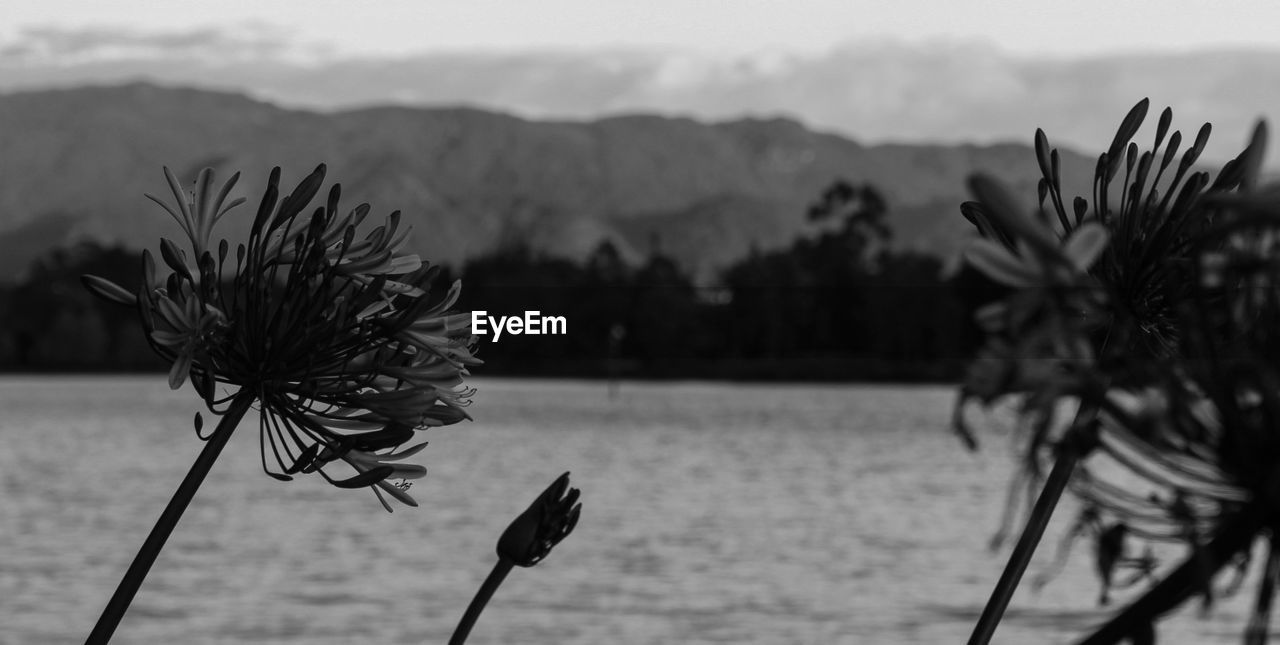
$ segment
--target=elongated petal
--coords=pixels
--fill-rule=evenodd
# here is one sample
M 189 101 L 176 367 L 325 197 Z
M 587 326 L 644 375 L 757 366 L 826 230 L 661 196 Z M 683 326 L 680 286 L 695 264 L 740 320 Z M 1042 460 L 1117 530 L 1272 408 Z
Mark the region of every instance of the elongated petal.
M 174 332 L 162 330 L 155 330 L 151 332 L 151 338 L 158 343 L 163 345 L 175 347 L 184 344 L 190 337 L 190 333 L 180 332 Z
M 422 262 L 418 255 L 406 255 L 404 256 L 397 256 L 392 259 L 388 268 L 388 273 L 397 275 L 410 273 L 421 268 Z
M 187 223 L 187 229 L 189 233 L 193 231 L 193 217 L 188 204 L 187 196 L 180 182 L 170 169 L 166 166 L 163 170 L 165 177 L 176 200 L 177 205 L 181 212 L 182 219 Z
M 109 301 L 128 306 L 137 306 L 137 296 L 111 281 L 94 275 L 84 274 L 81 278 L 82 284 L 94 295 Z
M 995 224 L 1031 244 L 1038 251 L 1050 257 L 1059 256 L 1058 244 L 1055 234 L 1042 223 L 1032 218 L 1021 205 L 998 180 L 978 172 L 969 179 L 970 190 L 986 208 L 986 213 L 993 219 Z
M 418 507 L 418 503 L 406 490 L 388 482 L 384 479 L 376 484 L 380 489 L 389 494 L 402 503 L 411 507 Z M 388 505 L 386 510 L 390 511 L 391 509 Z
M 381 462 L 397 461 L 405 459 L 417 454 L 428 447 L 427 441 L 422 443 L 412 446 L 395 453 L 384 455 L 379 455 L 377 459 Z
M 1077 270 L 1083 272 L 1090 267 L 1107 246 L 1109 234 L 1104 226 L 1096 222 L 1088 222 L 1075 230 L 1065 243 L 1063 253 Z
M 351 489 L 367 487 L 384 480 L 394 472 L 394 468 L 390 466 L 380 466 L 360 473 L 350 478 L 342 480 L 335 480 L 331 482 L 335 487 Z
M 1259 174 L 1265 154 L 1268 135 L 1266 122 L 1260 120 L 1255 126 L 1250 141 L 1245 150 L 1241 155 L 1241 187 L 1247 191 L 1256 187 Z
M 322 448 L 322 444 L 312 444 L 301 453 L 291 466 L 286 468 L 285 474 L 290 475 L 306 471 L 316 460 L 316 458 Z
M 190 353 L 184 352 L 179 354 L 169 371 L 168 376 L 168 384 L 172 390 L 177 390 L 184 384 L 187 377 L 193 361 L 193 357 Z
M 405 463 L 405 464 L 395 463 L 397 464 L 383 464 L 393 467 L 393 472 L 387 478 L 406 479 L 419 479 L 425 477 L 427 473 L 426 467 L 416 464 Z
M 1031 286 L 1043 280 L 1043 276 L 1035 272 L 1020 259 L 1015 257 L 1001 245 L 987 238 L 973 240 L 964 251 L 964 259 L 993 280 L 1014 287 L 1022 287 Z
M 372 431 L 385 426 L 386 420 L 374 421 L 369 421 L 351 418 L 334 418 L 315 415 L 308 417 L 317 424 L 326 427 L 341 430 L 364 431 Z
M 188 321 L 185 312 L 175 303 L 167 297 L 161 297 L 156 301 L 157 311 L 163 320 L 172 327 L 179 329 L 187 329 L 193 321 Z
M 192 278 L 189 268 L 186 263 L 182 253 L 172 241 L 167 239 L 161 239 L 161 256 L 163 261 L 173 270 L 189 280 Z
M 1134 136 L 1145 118 L 1150 103 L 1149 98 L 1143 98 L 1127 113 L 1118 130 L 1107 153 L 1109 162 L 1106 176 L 1108 181 L 1114 177 L 1120 166 L 1121 152 Z
M 204 167 L 197 176 L 194 204 L 197 222 L 202 236 L 207 235 L 208 229 L 212 226 L 215 207 L 210 204 L 213 197 L 212 185 L 214 174 L 212 168 Z
M 175 220 L 189 237 L 193 237 L 193 233 L 188 222 L 186 221 L 166 203 L 160 199 L 150 194 L 145 194 L 144 196 L 160 206 Z

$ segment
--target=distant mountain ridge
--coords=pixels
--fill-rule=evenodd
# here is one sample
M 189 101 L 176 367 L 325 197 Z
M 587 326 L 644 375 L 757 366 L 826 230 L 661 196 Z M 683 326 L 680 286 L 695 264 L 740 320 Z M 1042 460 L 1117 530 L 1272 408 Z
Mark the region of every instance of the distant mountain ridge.
M 795 121 L 748 119 L 716 123 L 638 114 L 583 122 L 529 120 L 474 109 L 386 107 L 327 113 L 282 109 L 237 94 L 136 84 L 0 94 L 0 276 L 11 275 L 48 247 L 84 239 L 142 247 L 181 233 L 169 218 L 142 194 L 168 195 L 160 168 L 167 164 L 184 182 L 209 165 L 225 177 L 238 169 L 243 175 L 236 191 L 250 202 L 226 220 L 221 234 L 234 239 L 245 230 L 271 167 L 283 166 L 285 183 L 295 182 L 320 162 L 329 165 L 328 183 L 341 182 L 346 206 L 369 201 L 377 217 L 399 208 L 413 228 L 412 247 L 435 262 L 457 263 L 505 243 L 524 242 L 547 254 L 580 258 L 605 239 L 613 240 L 632 258 L 644 257 L 655 245 L 708 283 L 721 267 L 754 247 L 775 249 L 805 231 L 805 209 L 834 179 L 871 183 L 886 195 L 896 245 L 950 257 L 970 229 L 958 212 L 967 175 L 979 170 L 1001 176 L 1031 200 L 1038 171 L 1029 145 L 863 145 L 839 136 L 811 131 Z M 1063 149 L 1064 180 L 1072 192 L 1087 193 L 1092 161 Z

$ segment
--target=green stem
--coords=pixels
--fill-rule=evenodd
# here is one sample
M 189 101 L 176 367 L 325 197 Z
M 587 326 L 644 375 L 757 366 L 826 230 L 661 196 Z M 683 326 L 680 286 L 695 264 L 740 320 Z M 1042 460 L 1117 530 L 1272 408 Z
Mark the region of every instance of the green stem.
M 97 623 L 86 641 L 86 645 L 104 645 L 108 643 L 168 538 L 233 432 L 254 400 L 254 394 L 243 389 L 232 401 L 229 407 L 164 510 L 113 594 Z
M 500 558 L 486 579 L 482 584 L 466 611 L 449 642 L 449 645 L 463 645 L 480 614 L 494 593 L 514 566 L 512 561 L 505 558 Z

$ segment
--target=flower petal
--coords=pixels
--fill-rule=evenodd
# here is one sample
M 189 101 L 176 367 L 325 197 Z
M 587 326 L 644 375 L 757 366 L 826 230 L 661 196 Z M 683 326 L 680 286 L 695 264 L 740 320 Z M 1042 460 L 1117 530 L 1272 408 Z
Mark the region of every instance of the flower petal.
M 94 275 L 84 274 L 81 278 L 82 283 L 90 292 L 99 297 L 118 304 L 129 306 L 137 306 L 137 296 L 111 281 Z
M 1065 243 L 1063 251 L 1065 255 L 1078 272 L 1086 272 L 1106 247 L 1109 239 L 1109 233 L 1103 225 L 1095 221 L 1091 221 L 1074 230 L 1072 234 Z
M 1000 283 L 1015 287 L 1025 287 L 1033 285 L 1043 280 L 1042 276 L 1035 272 L 1020 259 L 1013 256 L 1003 245 L 986 238 L 974 239 L 964 250 L 963 258 L 990 278 Z
M 177 357 L 168 374 L 168 382 L 171 389 L 176 390 L 182 386 L 187 377 L 193 361 L 193 356 L 188 352 L 181 352 Z
M 1060 257 L 1056 235 L 1049 227 L 1027 215 L 1024 209 L 1000 181 L 978 172 L 969 179 L 970 190 L 986 208 L 987 214 L 993 219 L 995 224 L 1007 231 L 1028 242 L 1039 252 L 1049 257 Z

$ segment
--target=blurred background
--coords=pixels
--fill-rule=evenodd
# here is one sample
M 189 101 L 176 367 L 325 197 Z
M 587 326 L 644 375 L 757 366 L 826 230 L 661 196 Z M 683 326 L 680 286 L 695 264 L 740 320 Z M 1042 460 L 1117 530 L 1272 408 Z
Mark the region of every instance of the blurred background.
M 398 209 L 413 228 L 411 248 L 465 282 L 462 307 L 510 316 L 531 309 L 568 318 L 566 336 L 516 337 L 480 348 L 489 374 L 935 381 L 953 379 L 976 342 L 967 311 L 982 294 L 955 262 L 972 228 L 958 213 L 968 175 L 981 170 L 1005 178 L 1031 203 L 1038 174 L 1029 145 L 1037 126 L 1062 148 L 1065 186 L 1087 196 L 1094 161 L 1128 108 L 1144 96 L 1175 109 L 1175 125 L 1191 134 L 1206 120 L 1216 127 L 1204 163 L 1216 164 L 1239 151 L 1253 122 L 1280 109 L 1280 54 L 1265 26 L 1278 10 L 1264 3 L 1235 3 L 1229 15 L 1212 3 L 1096 2 L 1060 7 L 988 2 L 894 4 L 827 2 L 657 2 L 640 10 L 621 3 L 559 0 L 545 4 L 381 2 L 376 8 L 329 2 L 180 8 L 145 2 L 43 2 L 12 11 L 0 33 L 0 368 L 10 371 L 156 369 L 126 313 L 92 301 L 76 281 L 87 270 L 131 284 L 137 250 L 180 232 L 143 194 L 165 194 L 162 165 L 189 182 L 203 167 L 244 174 L 237 190 L 250 201 L 219 230 L 233 240 L 243 233 L 272 166 L 282 166 L 286 185 L 325 162 L 349 206 L 370 201 L 376 218 Z
M 255 643 L 443 642 L 492 561 L 492 540 L 557 474 L 570 469 L 585 501 L 581 525 L 536 571 L 514 573 L 473 632 L 472 643 L 955 643 L 969 634 L 1004 560 L 986 544 L 999 525 L 1018 442 L 1007 409 L 977 420 L 984 450 L 966 454 L 948 430 L 957 376 L 979 340 L 969 314 L 994 288 L 962 267 L 957 254 L 974 232 L 958 211 L 974 171 L 1005 179 L 1031 207 L 1038 173 L 1031 145 L 1037 126 L 1061 149 L 1065 191 L 1088 196 L 1094 163 L 1130 106 L 1150 96 L 1153 116 L 1167 104 L 1188 141 L 1206 120 L 1215 127 L 1202 163 L 1213 168 L 1242 149 L 1256 119 L 1280 117 L 1280 5 L 1264 2 L 935 2 L 588 0 L 179 3 L 45 1 L 6 8 L 0 30 L 0 372 L 0 550 L 0 643 L 79 643 L 200 445 L 188 432 L 198 398 L 166 389 L 160 370 L 131 311 L 94 300 L 78 281 L 87 272 L 135 286 L 141 250 L 183 233 L 145 194 L 168 195 L 162 166 L 189 183 L 203 167 L 243 173 L 236 192 L 249 200 L 213 236 L 242 239 L 273 165 L 290 187 L 323 162 L 348 207 L 368 201 L 376 220 L 396 209 L 413 228 L 409 247 L 465 283 L 460 308 L 516 316 L 529 309 L 568 319 L 568 334 L 481 340 L 472 423 L 430 431 L 429 475 L 412 489 L 422 506 L 388 516 L 366 491 L 338 491 L 313 478 L 281 485 L 260 474 L 253 437 L 236 437 L 178 528 L 120 629 L 118 642 Z M 996 642 L 1065 642 L 1104 618 L 1086 544 L 1078 546 L 1061 574 L 1040 593 L 1020 589 Z M 1189 610 L 1162 626 L 1161 642 L 1236 643 L 1249 599 L 1223 601 L 1205 621 Z M 1065 503 L 1031 569 L 1045 573 L 1076 509 Z

